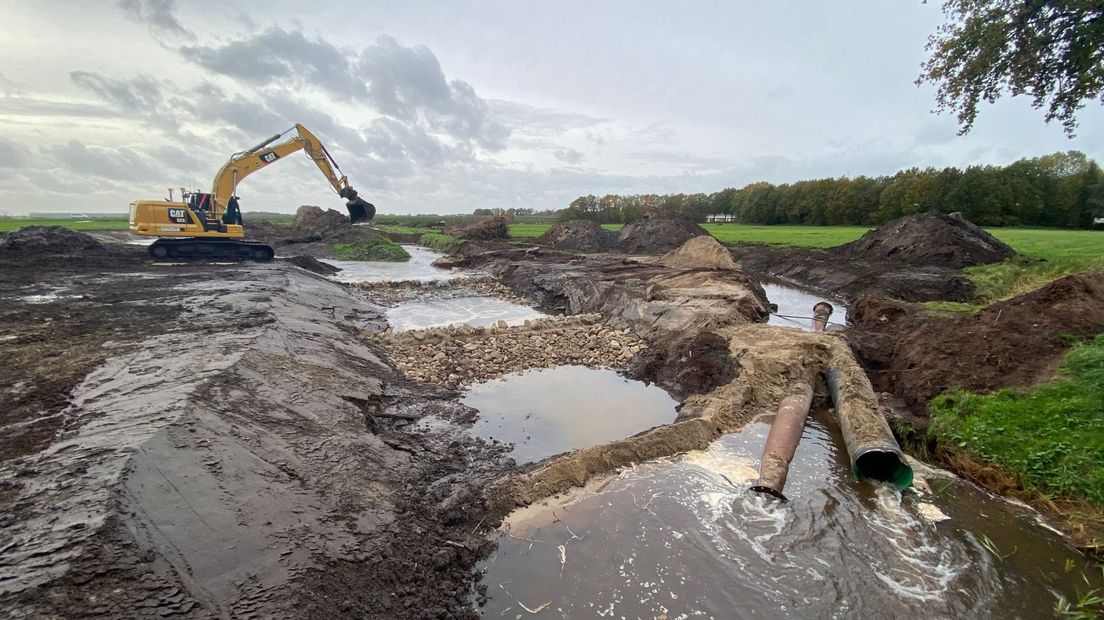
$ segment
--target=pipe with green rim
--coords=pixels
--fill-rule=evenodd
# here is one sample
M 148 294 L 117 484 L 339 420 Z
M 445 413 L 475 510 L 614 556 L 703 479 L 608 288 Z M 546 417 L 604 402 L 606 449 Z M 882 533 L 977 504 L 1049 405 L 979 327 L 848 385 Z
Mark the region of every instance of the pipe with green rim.
M 842 431 L 845 445 L 849 455 L 853 475 L 857 478 L 866 478 L 888 482 L 903 490 L 912 485 L 913 471 L 909 465 L 879 407 L 878 402 L 868 379 L 860 373 L 845 374 L 835 369 L 827 369 L 824 374 Z

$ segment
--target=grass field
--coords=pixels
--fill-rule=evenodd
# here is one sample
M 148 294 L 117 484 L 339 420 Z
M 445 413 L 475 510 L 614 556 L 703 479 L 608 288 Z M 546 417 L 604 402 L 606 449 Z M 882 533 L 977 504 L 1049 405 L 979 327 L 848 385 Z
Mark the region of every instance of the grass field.
M 1025 489 L 1054 497 L 1080 498 L 1104 509 L 1104 337 L 1103 333 L 1091 341 L 1075 345 L 1067 355 L 1056 380 L 1027 392 L 1004 390 L 985 395 L 957 391 L 939 396 L 931 403 L 932 421 L 930 432 L 943 441 L 982 460 L 995 464 L 1016 476 Z
M 129 221 L 122 219 L 66 220 L 60 219 L 0 219 L 0 232 L 10 232 L 28 226 L 36 225 L 41 226 L 63 226 L 75 230 L 127 230 Z

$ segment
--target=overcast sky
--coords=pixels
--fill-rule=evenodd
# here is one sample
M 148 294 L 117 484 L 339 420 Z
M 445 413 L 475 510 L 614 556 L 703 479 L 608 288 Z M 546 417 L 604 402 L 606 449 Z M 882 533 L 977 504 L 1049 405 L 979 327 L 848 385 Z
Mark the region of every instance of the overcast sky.
M 356 188 L 383 213 L 468 212 L 477 207 L 562 208 L 581 193 L 710 192 L 759 180 L 782 182 L 827 176 L 888 174 L 906 166 L 999 164 L 1060 150 L 1079 149 L 1102 161 L 1104 124 L 1096 104 L 1083 111 L 1077 138 L 1070 140 L 1021 99 L 984 108 L 971 135 L 958 137 L 953 117 L 932 115 L 933 89 L 915 86 L 926 38 L 943 21 L 938 2 L 868 0 L 845 2 L 422 2 L 135 0 L 93 2 L 0 0 L 0 129 L 0 214 L 39 211 L 124 211 L 132 199 L 165 197 L 167 187 L 194 186 L 208 192 L 213 175 L 231 154 L 300 122 L 320 135 Z M 305 156 L 297 155 L 251 177 L 239 188 L 243 210 L 292 211 L 303 203 L 341 209 L 342 204 Z

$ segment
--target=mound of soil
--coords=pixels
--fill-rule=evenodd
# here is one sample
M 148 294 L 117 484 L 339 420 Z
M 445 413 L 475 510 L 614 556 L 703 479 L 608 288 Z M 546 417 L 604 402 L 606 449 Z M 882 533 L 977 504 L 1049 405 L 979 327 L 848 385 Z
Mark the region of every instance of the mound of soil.
M 865 234 L 857 240 L 837 247 L 833 251 L 852 257 L 874 261 L 891 260 L 917 265 L 960 269 L 968 266 L 998 262 L 1017 255 L 1014 250 L 979 227 L 956 215 L 948 215 L 933 211 L 893 220 Z
M 961 313 L 945 316 L 915 305 L 878 298 L 863 297 L 851 308 L 855 327 L 849 332 L 849 339 L 870 373 L 876 389 L 899 396 L 914 413 L 924 413 L 929 399 L 944 391 L 956 387 L 985 392 L 1000 388 L 1029 386 L 1051 378 L 1058 363 L 1072 341 L 1088 338 L 1104 331 L 1104 273 L 1072 275 L 1055 281 L 1035 291 L 990 306 L 974 314 Z
M 503 240 L 508 238 L 508 218 L 504 216 L 496 216 L 470 224 L 445 229 L 446 234 L 459 238 L 481 241 Z
M 304 236 L 317 235 L 322 235 L 353 226 L 347 216 L 333 209 L 323 210 L 316 206 L 304 205 L 299 208 L 292 223 L 293 234 Z
M 692 237 L 677 249 L 666 254 L 660 259 L 660 263 L 670 268 L 699 269 L 719 269 L 723 270 L 738 269 L 737 265 L 728 249 L 710 235 Z
M 107 253 L 105 246 L 91 236 L 60 226 L 29 226 L 13 232 L 0 235 L 0 256 L 8 257 L 47 256 L 70 256 Z
M 656 254 L 668 252 L 677 248 L 694 236 L 709 235 L 705 230 L 686 216 L 676 213 L 663 212 L 651 215 L 626 225 L 619 234 L 617 247 L 622 251 L 631 253 Z
M 655 382 L 677 397 L 683 399 L 692 394 L 704 394 L 719 386 L 730 382 L 738 376 L 740 368 L 731 355 L 729 341 L 713 331 L 702 331 L 690 337 L 660 341 L 642 352 L 633 360 L 628 372 L 631 377 L 646 381 Z
M 617 233 L 602 228 L 598 222 L 591 220 L 571 220 L 557 223 L 535 240 L 539 244 L 563 250 L 590 252 L 610 249 L 617 243 Z
M 330 275 L 341 271 L 341 268 L 329 264 L 321 261 L 310 255 L 297 255 L 284 259 L 288 262 L 313 273 L 324 275 Z

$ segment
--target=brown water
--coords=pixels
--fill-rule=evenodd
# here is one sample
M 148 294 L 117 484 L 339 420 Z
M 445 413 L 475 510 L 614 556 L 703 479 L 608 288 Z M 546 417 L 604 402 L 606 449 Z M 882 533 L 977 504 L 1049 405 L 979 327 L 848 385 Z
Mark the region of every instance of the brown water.
M 486 618 L 527 616 L 545 604 L 540 617 L 671 618 L 975 618 L 1051 618 L 1058 595 L 1073 597 L 1101 584 L 1093 569 L 1056 534 L 1038 524 L 1033 513 L 939 472 L 926 472 L 934 493 L 904 492 L 851 478 L 838 429 L 830 415 L 819 413 L 811 417 L 786 484 L 787 503 L 748 491 L 769 425 L 761 421 L 720 439 L 706 450 L 638 466 L 582 492 L 514 513 L 497 537 L 499 549 L 484 565 L 489 601 L 482 610 Z
M 676 401 L 660 388 L 624 378 L 613 370 L 571 366 L 522 372 L 473 386 L 462 397 L 462 403 L 479 410 L 479 418 L 470 431 L 477 436 L 515 445 L 511 454 L 518 463 L 528 463 L 567 451 L 613 441 L 674 421 Z

